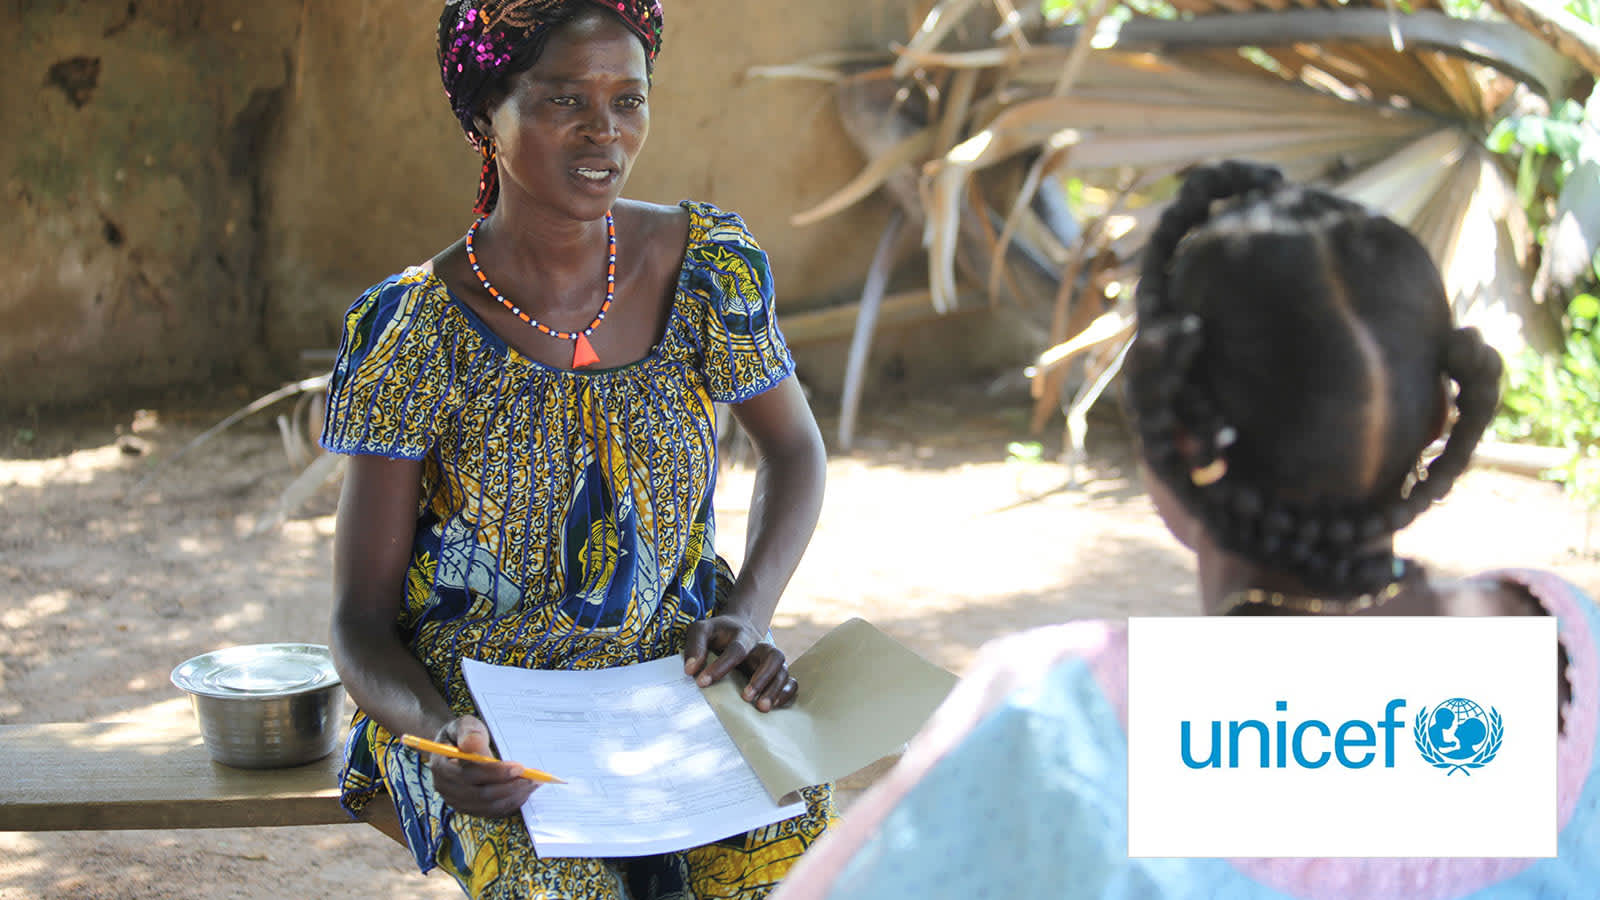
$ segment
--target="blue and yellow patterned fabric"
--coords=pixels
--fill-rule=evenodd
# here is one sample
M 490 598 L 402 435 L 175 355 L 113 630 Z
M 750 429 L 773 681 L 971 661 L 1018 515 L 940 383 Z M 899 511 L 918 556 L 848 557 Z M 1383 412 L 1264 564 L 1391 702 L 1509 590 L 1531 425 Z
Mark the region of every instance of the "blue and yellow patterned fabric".
M 350 308 L 333 373 L 323 445 L 331 451 L 422 461 L 422 494 L 399 628 L 457 714 L 477 713 L 458 665 L 462 658 L 542 669 L 602 668 L 653 660 L 681 652 L 687 625 L 710 615 L 732 575 L 715 553 L 712 496 L 717 471 L 713 402 L 737 403 L 770 389 L 792 373 L 794 364 L 774 318 L 772 278 L 766 257 L 737 215 L 686 201 L 691 220 L 688 244 L 664 336 L 645 358 L 622 367 L 576 371 L 546 367 L 508 347 L 432 273 L 413 268 L 373 286 Z M 628 860 L 536 859 L 520 819 L 485 820 L 446 809 L 418 756 L 358 709 L 346 747 L 342 802 L 354 812 L 385 790 L 391 795 L 421 870 L 443 865 L 473 897 L 760 897 L 824 828 L 833 811 L 826 787 L 811 791 L 808 815 L 684 854 Z

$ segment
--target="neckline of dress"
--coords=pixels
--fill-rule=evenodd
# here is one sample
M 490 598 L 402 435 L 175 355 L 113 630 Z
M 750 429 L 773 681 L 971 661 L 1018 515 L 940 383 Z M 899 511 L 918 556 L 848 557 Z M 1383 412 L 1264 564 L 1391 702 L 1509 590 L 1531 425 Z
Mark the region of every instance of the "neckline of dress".
M 474 309 L 457 295 L 432 267 L 412 266 L 407 271 L 421 273 L 425 283 L 430 282 L 441 292 L 452 307 L 460 311 L 471 328 L 500 349 L 508 361 L 518 361 L 530 368 L 555 375 L 591 378 L 618 374 L 658 362 L 681 316 L 681 306 L 691 253 L 698 243 L 702 243 L 708 230 L 703 223 L 704 214 L 699 204 L 686 200 L 677 204 L 690 214 L 690 223 L 682 259 L 679 264 L 666 324 L 661 335 L 640 358 L 615 366 L 575 369 L 547 364 L 521 353 L 490 327 Z

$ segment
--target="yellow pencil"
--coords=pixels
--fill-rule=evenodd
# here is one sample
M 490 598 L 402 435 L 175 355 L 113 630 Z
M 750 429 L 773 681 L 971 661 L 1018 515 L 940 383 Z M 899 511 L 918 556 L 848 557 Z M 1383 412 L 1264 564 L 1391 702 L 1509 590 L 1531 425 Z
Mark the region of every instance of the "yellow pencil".
M 414 749 L 466 761 L 484 763 L 500 763 L 506 761 L 487 756 L 462 751 L 454 746 L 430 740 L 406 733 L 400 738 L 403 744 Z M 564 780 L 543 771 L 524 767 L 520 777 L 542 783 L 565 784 Z

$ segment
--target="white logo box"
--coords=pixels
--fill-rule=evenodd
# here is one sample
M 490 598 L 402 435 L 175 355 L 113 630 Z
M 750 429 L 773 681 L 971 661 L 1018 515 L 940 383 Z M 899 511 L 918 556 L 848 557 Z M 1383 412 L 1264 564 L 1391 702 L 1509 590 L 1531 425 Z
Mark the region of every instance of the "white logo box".
M 1133 618 L 1129 623 L 1129 855 L 1136 857 L 1548 857 L 1556 855 L 1557 621 L 1550 617 L 1280 617 Z M 1468 699 L 1482 709 L 1481 721 L 1460 732 L 1432 730 L 1437 707 L 1455 698 Z M 1346 768 L 1334 754 L 1334 739 L 1315 726 L 1298 727 L 1308 719 L 1322 720 L 1334 736 L 1346 721 L 1366 721 L 1374 744 L 1362 747 L 1368 728 L 1347 728 L 1346 759 L 1374 758 L 1365 768 Z M 1272 744 L 1268 768 L 1260 767 L 1258 728 L 1248 725 L 1240 731 L 1238 767 L 1230 767 L 1226 744 L 1232 722 L 1261 721 Z M 1190 721 L 1194 760 L 1209 761 L 1213 722 L 1221 722 L 1221 767 L 1192 768 L 1181 756 L 1181 727 Z M 1291 745 L 1279 768 L 1278 735 L 1292 739 L 1298 728 L 1308 762 L 1330 750 L 1329 762 L 1315 769 L 1298 765 Z M 1423 736 L 1433 761 L 1419 749 L 1415 719 L 1425 712 Z M 1396 699 L 1398 726 L 1381 721 Z M 1386 765 L 1385 739 L 1393 735 L 1393 767 Z M 1476 713 L 1461 704 L 1457 726 Z

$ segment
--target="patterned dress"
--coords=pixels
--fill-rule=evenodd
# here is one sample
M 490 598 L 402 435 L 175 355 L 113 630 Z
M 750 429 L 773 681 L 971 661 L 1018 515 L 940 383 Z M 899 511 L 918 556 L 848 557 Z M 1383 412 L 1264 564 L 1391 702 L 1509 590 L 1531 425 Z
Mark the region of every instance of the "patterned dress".
M 423 269 L 409 269 L 370 288 L 348 312 L 333 374 L 323 446 L 332 451 L 422 461 L 422 495 L 398 628 L 456 714 L 478 714 L 458 664 L 462 658 L 542 669 L 601 669 L 680 654 L 688 625 L 711 614 L 733 576 L 715 552 L 712 495 L 717 469 L 713 401 L 736 403 L 768 390 L 793 373 L 793 362 L 774 318 L 773 285 L 766 257 L 737 215 L 686 201 L 692 224 L 664 336 L 645 358 L 626 366 L 573 371 L 545 366 L 512 350 L 436 277 Z M 762 898 L 831 819 L 834 809 L 826 786 L 807 792 L 807 815 L 686 852 L 628 859 L 537 859 L 521 818 L 487 819 L 457 813 L 444 805 L 418 755 L 358 709 L 345 750 L 342 802 L 354 812 L 385 790 L 392 798 L 420 869 L 442 866 L 474 897 L 578 899 Z

